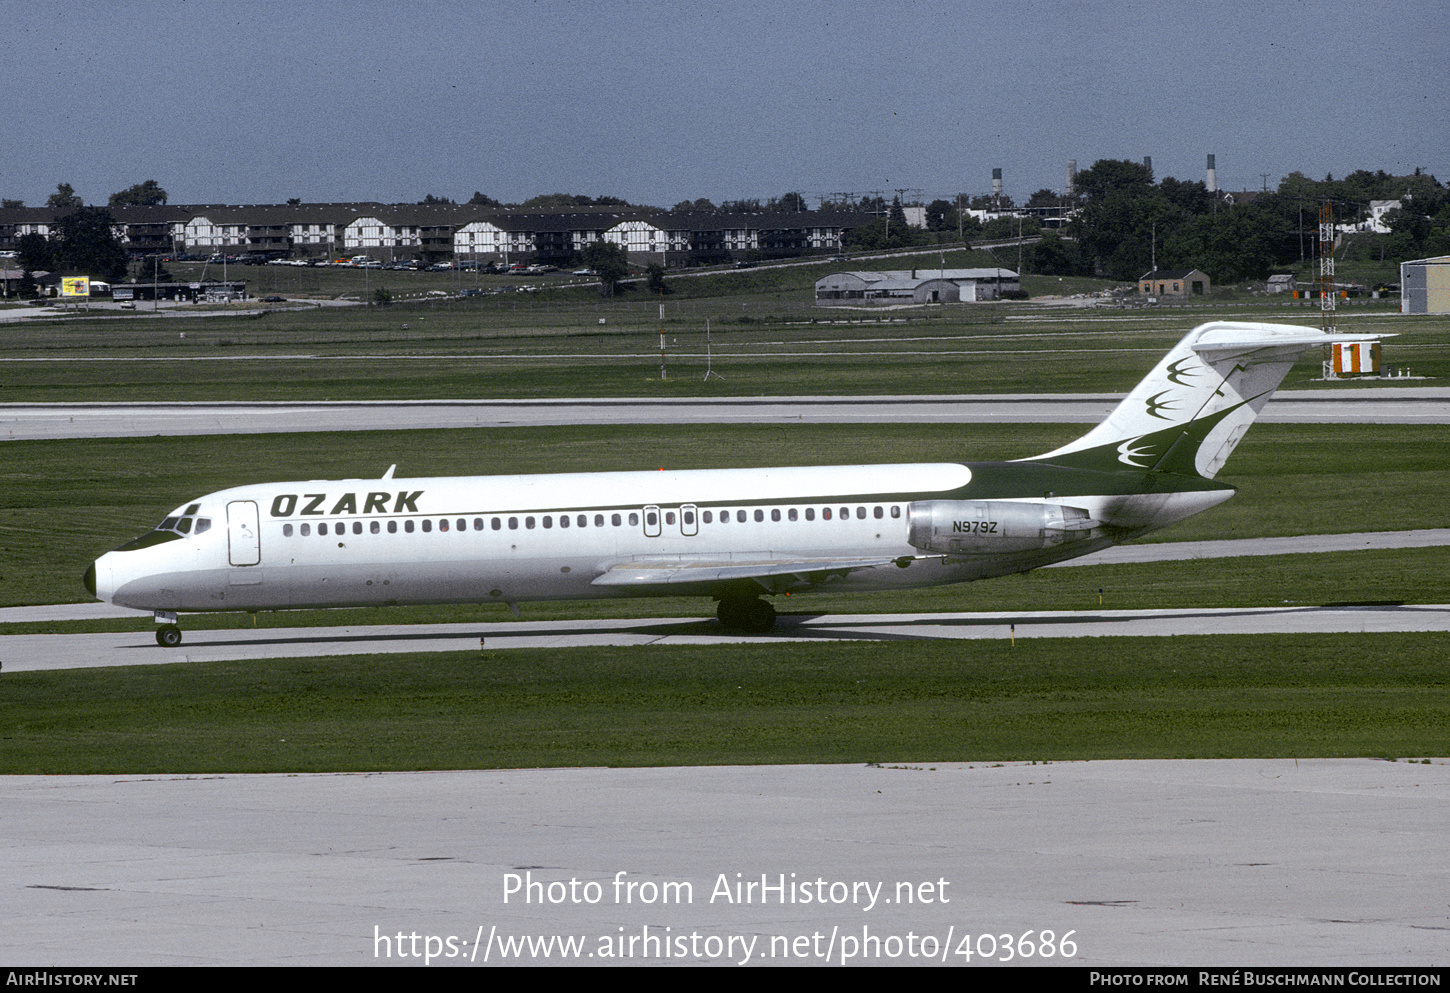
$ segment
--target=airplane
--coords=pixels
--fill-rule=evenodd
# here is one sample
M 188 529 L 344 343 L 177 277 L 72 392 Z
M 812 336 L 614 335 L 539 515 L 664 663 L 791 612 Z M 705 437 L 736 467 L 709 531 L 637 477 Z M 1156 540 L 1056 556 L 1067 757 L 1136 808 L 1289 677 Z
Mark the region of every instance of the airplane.
M 718 600 L 717 617 L 725 628 L 761 635 L 773 628 L 777 612 L 765 597 L 819 591 L 880 591 L 953 584 L 1022 572 L 1128 541 L 1219 505 L 1237 491 L 1214 478 L 1301 353 L 1332 342 L 1370 341 L 1383 336 L 1337 335 L 1293 325 L 1216 321 L 1192 329 L 1101 423 L 1076 440 L 1044 454 L 1012 461 L 414 478 L 351 479 L 247 484 L 198 497 L 177 507 L 148 533 L 100 556 L 83 575 L 86 588 L 102 602 L 153 611 L 160 646 L 180 645 L 179 613 L 414 604 L 497 603 L 511 607 L 526 601 L 694 595 Z

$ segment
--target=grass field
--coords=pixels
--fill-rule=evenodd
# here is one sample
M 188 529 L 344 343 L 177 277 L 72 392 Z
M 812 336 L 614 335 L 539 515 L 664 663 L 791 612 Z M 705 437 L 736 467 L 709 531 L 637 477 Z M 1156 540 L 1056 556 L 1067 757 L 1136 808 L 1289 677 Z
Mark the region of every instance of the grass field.
M 0 329 L 0 401 L 380 399 L 601 396 L 679 397 L 1125 391 L 1188 329 L 1208 319 L 1264 320 L 1317 326 L 1318 310 L 1259 298 L 1232 305 L 1213 303 L 1148 311 L 1103 311 L 1011 304 L 868 311 L 811 308 L 807 287 L 664 301 L 634 299 L 603 301 L 591 290 L 556 290 L 527 295 L 433 299 L 385 308 L 307 307 L 248 315 L 54 318 Z M 1450 318 L 1405 318 L 1378 302 L 1349 308 L 1339 321 L 1343 330 L 1401 335 L 1385 343 L 1384 363 L 1419 375 L 1450 379 Z M 1318 358 L 1310 356 L 1292 372 L 1285 389 L 1320 385 Z M 660 381 L 659 335 L 665 332 L 667 379 Z M 706 380 L 707 354 L 716 377 Z
M 1060 640 L 860 643 L 465 653 L 193 664 L 8 674 L 0 683 L 0 773 L 198 773 L 619 765 L 984 761 L 1275 756 L 1414 756 L 1450 754 L 1450 701 L 1443 662 L 1450 640 L 1444 635 L 1396 635 L 1389 666 L 1385 635 Z
M 399 478 L 435 475 L 713 467 L 1009 459 L 1044 452 L 1083 432 L 1078 425 L 931 425 L 659 426 L 602 426 L 11 442 L 0 478 L 0 606 L 86 600 L 78 578 L 95 556 L 154 526 L 170 509 L 205 492 L 271 479 L 368 478 L 397 462 Z M 1450 492 L 1450 425 L 1259 425 L 1250 431 L 1219 478 L 1240 487 L 1239 495 L 1218 508 L 1152 536 L 1156 540 L 1190 540 L 1446 527 L 1445 493 Z M 860 598 L 861 609 L 891 611 L 909 603 L 1010 603 L 1041 596 L 1004 589 L 1006 579 L 938 592 Z M 1419 600 L 1446 581 L 1432 558 L 1423 569 L 1405 569 L 1395 593 L 1379 593 L 1375 599 Z M 1255 582 L 1251 571 L 1224 588 L 1242 599 L 1224 604 L 1200 583 L 1188 585 L 1221 606 L 1278 603 L 1273 583 Z M 1331 595 L 1335 583 L 1354 584 L 1354 567 L 1346 565 L 1307 585 L 1322 599 L 1355 599 L 1351 594 Z M 659 613 L 668 600 L 647 605 L 610 604 L 607 609 Z M 1035 574 L 1049 588 L 1066 581 L 1061 570 Z M 1162 592 L 1117 606 L 1158 606 Z M 1244 560 L 1225 560 L 1213 569 L 1231 569 Z M 1319 556 L 1317 568 L 1329 570 L 1329 557 Z

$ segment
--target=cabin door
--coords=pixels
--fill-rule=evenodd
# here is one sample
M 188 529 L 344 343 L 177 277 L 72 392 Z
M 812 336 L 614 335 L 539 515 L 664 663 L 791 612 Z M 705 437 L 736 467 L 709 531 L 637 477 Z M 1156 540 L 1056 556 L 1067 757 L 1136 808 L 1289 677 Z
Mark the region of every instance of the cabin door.
M 234 501 L 227 504 L 229 555 L 230 564 L 234 566 L 253 566 L 260 563 L 259 526 L 257 504 L 252 501 Z

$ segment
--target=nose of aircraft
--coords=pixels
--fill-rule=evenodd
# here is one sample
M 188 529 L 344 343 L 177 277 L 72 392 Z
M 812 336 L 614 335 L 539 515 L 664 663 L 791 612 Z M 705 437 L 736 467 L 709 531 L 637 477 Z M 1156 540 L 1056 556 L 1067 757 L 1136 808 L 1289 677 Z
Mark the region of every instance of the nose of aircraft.
M 114 589 L 114 581 L 111 557 L 114 553 L 106 553 L 91 564 L 86 570 L 82 577 L 83 584 L 92 595 L 105 602 L 110 602 Z

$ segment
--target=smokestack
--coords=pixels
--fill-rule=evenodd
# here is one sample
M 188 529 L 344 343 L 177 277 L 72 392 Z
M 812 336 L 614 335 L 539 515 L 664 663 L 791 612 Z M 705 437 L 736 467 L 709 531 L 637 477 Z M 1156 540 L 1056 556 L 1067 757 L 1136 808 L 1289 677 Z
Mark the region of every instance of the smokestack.
M 1217 192 L 1215 161 L 1214 154 L 1207 154 L 1207 163 L 1206 186 L 1209 192 Z
M 1070 199 L 1075 198 L 1076 194 L 1076 175 L 1077 169 L 1075 160 L 1068 160 L 1066 168 L 1066 196 Z
M 1144 156 L 1143 163 L 1145 168 L 1151 176 L 1152 174 L 1152 161 L 1151 156 Z

